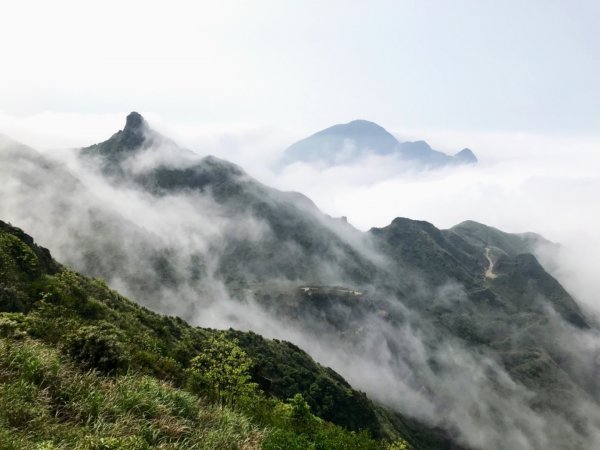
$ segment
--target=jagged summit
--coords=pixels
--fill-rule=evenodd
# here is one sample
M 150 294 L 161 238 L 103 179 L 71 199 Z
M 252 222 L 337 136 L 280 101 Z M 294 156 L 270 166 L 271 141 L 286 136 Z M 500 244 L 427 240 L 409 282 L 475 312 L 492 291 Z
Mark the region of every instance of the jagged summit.
M 111 139 L 115 138 L 122 150 L 134 150 L 142 146 L 146 140 L 147 135 L 151 132 L 150 128 L 144 118 L 138 112 L 131 112 L 126 118 L 126 123 L 124 129 L 116 134 Z
M 230 162 L 210 155 L 202 157 L 189 150 L 184 148 L 152 129 L 142 115 L 137 112 L 132 112 L 127 116 L 125 127 L 103 142 L 81 149 L 81 156 L 92 160 L 105 175 L 109 176 L 115 181 L 136 183 L 156 194 L 161 194 L 191 190 L 211 189 L 214 196 L 225 196 L 232 195 L 244 189 L 238 184 L 247 176 L 242 168 Z M 151 152 L 147 158 L 143 156 L 143 152 Z
M 141 150 L 145 150 L 159 145 L 162 146 L 168 145 L 175 148 L 176 144 L 151 128 L 148 123 L 140 113 L 133 111 L 126 118 L 125 127 L 114 134 L 106 141 L 81 149 L 81 155 L 85 157 L 97 157 L 103 159 L 103 170 L 112 170 L 114 165 L 123 161 L 133 154 Z
M 123 131 L 126 132 L 138 132 L 143 130 L 148 129 L 148 125 L 142 115 L 134 111 L 129 114 L 126 118 L 126 123 L 125 127 Z

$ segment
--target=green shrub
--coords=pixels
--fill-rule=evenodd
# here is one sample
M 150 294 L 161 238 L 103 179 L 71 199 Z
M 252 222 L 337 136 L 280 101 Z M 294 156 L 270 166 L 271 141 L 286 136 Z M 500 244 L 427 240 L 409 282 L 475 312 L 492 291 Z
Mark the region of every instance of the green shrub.
M 0 337 L 4 337 L 21 338 L 26 336 L 25 327 L 23 323 L 24 316 L 19 313 L 0 313 Z
M 306 437 L 296 434 L 290 430 L 276 429 L 267 435 L 262 447 L 263 450 L 300 450 L 315 449 L 314 444 L 311 444 Z
M 119 330 L 110 324 L 106 323 L 102 323 L 99 325 L 82 326 L 66 339 L 66 350 L 69 355 L 86 369 L 95 369 L 107 374 L 113 374 L 125 371 L 129 364 L 129 356 L 119 334 Z
M 0 274 L 4 278 L 11 279 L 30 278 L 39 274 L 39 264 L 37 256 L 27 244 L 14 235 L 2 233 L 0 236 Z

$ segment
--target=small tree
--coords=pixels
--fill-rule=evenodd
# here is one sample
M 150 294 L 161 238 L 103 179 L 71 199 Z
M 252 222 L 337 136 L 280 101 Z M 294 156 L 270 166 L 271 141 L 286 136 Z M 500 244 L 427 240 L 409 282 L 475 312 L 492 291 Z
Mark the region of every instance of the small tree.
M 313 417 L 310 411 L 310 407 L 303 397 L 301 393 L 296 393 L 292 399 L 291 397 L 288 401 L 292 408 L 291 416 L 294 421 L 300 423 L 306 423 L 310 421 Z
M 291 407 L 291 423 L 296 432 L 308 435 L 312 435 L 316 429 L 316 427 L 318 420 L 310 411 L 310 407 L 306 401 L 300 393 L 296 393 L 293 398 L 288 399 L 288 403 Z
M 212 400 L 231 405 L 254 394 L 256 390 L 256 384 L 251 382 L 250 369 L 252 365 L 252 361 L 238 345 L 237 340 L 228 340 L 221 335 L 210 339 L 201 353 L 191 360 L 191 368 L 190 387 L 197 393 L 205 394 Z

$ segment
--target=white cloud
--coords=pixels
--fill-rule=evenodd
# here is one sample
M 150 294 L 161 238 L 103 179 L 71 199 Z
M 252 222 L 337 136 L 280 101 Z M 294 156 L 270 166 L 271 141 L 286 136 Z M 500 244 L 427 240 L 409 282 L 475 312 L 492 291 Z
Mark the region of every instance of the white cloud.
M 594 272 L 595 255 L 600 254 L 600 208 L 597 201 L 600 185 L 600 139 L 593 136 L 571 136 L 509 132 L 485 133 L 425 130 L 399 130 L 394 133 L 401 139 L 425 139 L 434 147 L 452 154 L 464 147 L 473 148 L 481 162 L 476 166 L 423 172 L 412 171 L 392 157 L 368 154 L 357 163 L 328 168 L 298 163 L 279 171 L 273 168 L 285 147 L 316 130 L 287 130 L 251 123 L 176 123 L 158 115 L 142 111 L 152 126 L 177 142 L 201 155 L 212 154 L 237 163 L 259 180 L 280 189 L 298 191 L 307 195 L 325 212 L 334 216 L 346 216 L 353 225 L 363 230 L 387 225 L 397 216 L 426 220 L 444 229 L 469 218 L 511 232 L 535 231 L 563 245 L 562 264 L 556 274 L 575 295 L 587 304 L 600 306 L 600 282 Z M 50 111 L 21 117 L 0 112 L 0 132 L 47 152 L 60 147 L 82 146 L 101 141 L 123 127 L 125 112 L 101 114 L 62 113 Z
M 519 133 L 498 133 L 414 132 L 396 133 L 411 138 L 425 138 L 435 147 L 451 152 L 467 146 L 473 149 L 481 161 L 477 166 L 445 169 L 425 172 L 406 171 L 402 164 L 389 157 L 370 156 L 350 165 L 322 169 L 308 164 L 295 164 L 279 174 L 271 174 L 267 181 L 280 188 L 303 191 L 326 212 L 335 216 L 347 216 L 350 222 L 361 229 L 385 226 L 398 216 L 429 221 L 441 228 L 447 228 L 468 219 L 484 223 L 509 232 L 533 231 L 563 245 L 560 269 L 556 274 L 576 296 L 587 304 L 600 308 L 600 281 L 596 275 L 595 257 L 600 253 L 600 204 L 597 199 L 600 189 L 600 138 L 539 135 Z
M 133 295 L 137 292 L 128 285 L 127 276 L 159 284 L 151 297 L 142 297 L 146 304 L 168 313 L 180 315 L 207 326 L 233 326 L 295 341 L 319 360 L 342 372 L 353 383 L 375 398 L 436 424 L 456 426 L 462 439 L 473 445 L 527 449 L 562 447 L 562 440 L 574 435 L 562 418 L 532 410 L 527 401 L 530 392 L 485 358 L 470 353 L 456 342 L 445 342 L 435 354 L 446 370 L 438 373 L 430 368 L 427 339 L 433 339 L 426 319 L 409 317 L 417 326 L 391 326 L 377 314 L 362 318 L 355 328 L 359 340 L 341 342 L 319 320 L 283 324 L 249 300 L 240 304 L 233 302 L 214 272 L 225 236 L 242 236 L 251 241 L 270 234 L 266 224 L 251 216 L 233 218 L 208 196 L 189 193 L 156 197 L 122 186 L 115 187 L 77 163 L 72 153 L 46 149 L 48 155 L 59 156 L 82 181 L 81 185 L 58 172 L 46 172 L 44 164 L 25 150 L 6 143 L 0 170 L 5 201 L 0 206 L 3 216 L 26 229 L 60 258 L 79 267 L 82 241 L 106 257 L 99 263 L 118 264 L 122 267 L 110 284 Z M 481 166 L 418 173 L 391 158 L 367 155 L 356 164 L 325 169 L 299 163 L 277 172 L 270 168 L 281 152 L 284 133 L 248 125 L 232 127 L 225 125 L 177 127 L 155 119 L 158 128 L 201 153 L 214 153 L 240 162 L 262 181 L 284 188 L 307 192 L 329 213 L 348 216 L 363 228 L 386 224 L 397 215 L 429 220 L 442 227 L 472 218 L 511 231 L 535 230 L 565 244 L 557 271 L 563 282 L 583 300 L 593 305 L 598 288 L 594 260 L 600 247 L 597 235 L 598 213 L 590 207 L 600 183 L 587 161 L 596 161 L 593 142 L 573 141 L 569 160 L 579 162 L 567 166 L 558 147 L 550 147 L 543 158 L 526 156 L 528 144 L 535 150 L 540 143 L 515 140 L 510 157 L 481 140 Z M 186 282 L 175 287 L 151 278 L 156 274 L 148 257 L 154 252 L 174 255 L 172 268 L 176 276 L 190 277 L 190 263 L 200 265 L 193 257 L 202 257 L 207 272 L 201 283 Z M 71 127 L 59 123 L 64 116 L 50 114 L 23 121 L 13 118 L 9 122 L 27 138 L 30 132 L 37 139 L 53 130 L 68 133 Z M 465 301 L 461 286 L 450 285 L 419 295 L 445 302 Z M 584 359 L 598 348 L 595 336 L 577 336 L 576 362 L 588 371 Z M 82 125 L 80 139 L 102 130 L 85 130 L 84 123 L 93 123 L 94 116 L 70 117 L 68 122 Z M 170 150 L 161 146 L 147 161 L 137 160 L 136 164 L 175 159 Z M 501 397 L 487 377 L 491 369 L 508 395 Z M 597 409 L 582 402 L 572 407 L 591 409 L 587 416 L 596 421 Z M 123 125 L 121 116 L 117 126 L 95 141 L 104 139 Z M 107 128 L 114 118 L 106 116 L 100 120 Z M 93 209 L 101 212 L 105 220 L 99 223 Z M 569 327 L 564 329 L 565 340 L 574 333 Z M 46 116 L 54 126 L 40 126 Z M 511 143 L 510 135 L 504 135 L 502 142 Z

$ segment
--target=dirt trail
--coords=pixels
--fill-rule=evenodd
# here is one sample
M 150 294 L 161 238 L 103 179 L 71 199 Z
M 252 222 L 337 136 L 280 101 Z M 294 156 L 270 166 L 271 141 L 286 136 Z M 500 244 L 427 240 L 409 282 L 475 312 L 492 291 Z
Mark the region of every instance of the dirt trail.
M 485 278 L 495 279 L 497 276 L 493 271 L 494 264 L 490 256 L 490 251 L 489 247 L 485 247 L 485 255 L 489 263 L 489 266 L 485 273 Z

